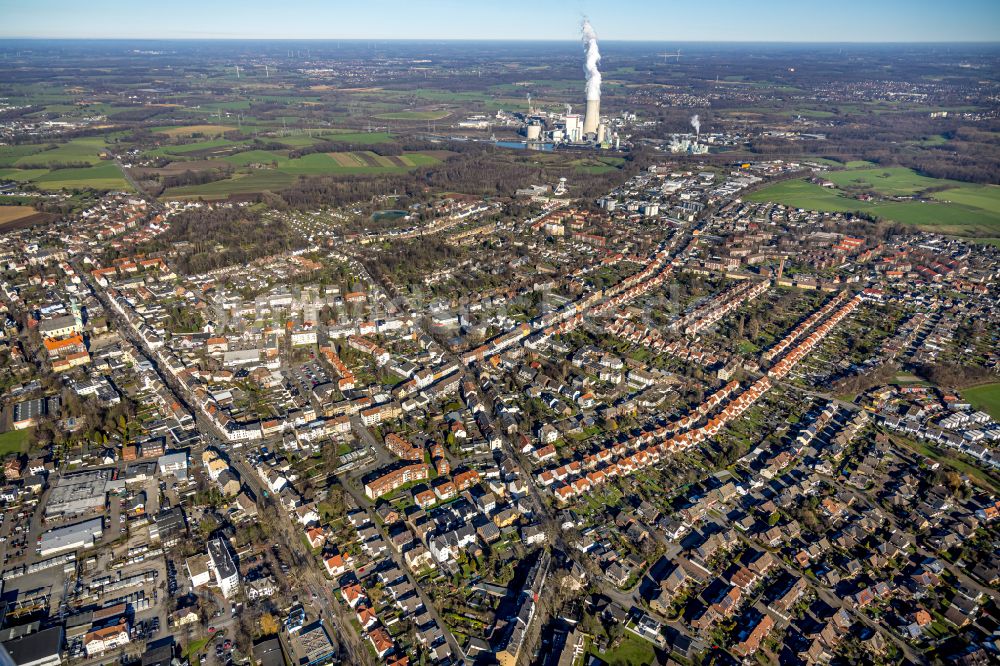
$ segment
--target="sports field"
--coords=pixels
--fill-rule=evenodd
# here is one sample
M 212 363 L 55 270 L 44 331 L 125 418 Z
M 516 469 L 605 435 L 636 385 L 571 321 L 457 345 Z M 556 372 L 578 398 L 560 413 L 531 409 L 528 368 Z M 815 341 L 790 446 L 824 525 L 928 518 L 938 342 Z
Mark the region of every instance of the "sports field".
M 904 168 L 867 168 L 828 172 L 821 177 L 836 184 L 837 188 L 827 188 L 802 180 L 784 181 L 764 188 L 746 197 L 752 201 L 771 201 L 802 209 L 841 212 L 863 212 L 885 219 L 918 226 L 943 233 L 968 236 L 993 237 L 1000 235 L 1000 186 L 980 185 L 926 177 Z M 876 192 L 883 196 L 911 196 L 937 186 L 948 188 L 926 194 L 927 201 L 914 200 L 896 201 L 860 201 L 848 192 Z

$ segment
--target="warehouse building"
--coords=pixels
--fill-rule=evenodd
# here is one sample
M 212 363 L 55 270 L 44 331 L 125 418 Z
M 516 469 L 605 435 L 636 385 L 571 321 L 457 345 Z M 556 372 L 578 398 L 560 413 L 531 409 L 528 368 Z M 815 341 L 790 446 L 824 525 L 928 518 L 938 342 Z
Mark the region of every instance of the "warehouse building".
M 39 544 L 39 555 L 46 556 L 68 550 L 93 547 L 95 543 L 103 534 L 103 518 L 96 518 L 86 521 L 50 530 L 42 534 Z
M 56 666 L 61 663 L 60 652 L 63 642 L 63 627 L 56 626 L 51 628 L 28 634 L 15 639 L 2 642 L 4 646 L 14 663 L 18 666 Z
M 57 483 L 53 489 L 45 508 L 45 515 L 48 520 L 54 517 L 71 517 L 104 510 L 106 502 L 106 495 L 112 475 L 111 470 L 106 469 L 76 473 L 64 476 Z

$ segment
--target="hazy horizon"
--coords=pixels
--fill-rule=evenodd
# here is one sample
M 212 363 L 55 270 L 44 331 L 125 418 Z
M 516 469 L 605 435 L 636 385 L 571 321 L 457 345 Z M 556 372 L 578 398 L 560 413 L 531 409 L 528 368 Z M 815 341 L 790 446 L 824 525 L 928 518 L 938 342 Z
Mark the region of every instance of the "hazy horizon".
M 381 43 L 386 42 L 409 43 L 431 43 L 446 42 L 469 43 L 531 43 L 578 44 L 578 39 L 508 38 L 403 38 L 371 37 L 333 38 L 225 37 L 67 37 L 45 36 L 0 36 L 0 43 L 11 41 L 99 42 L 295 42 L 330 43 L 338 42 L 361 43 Z M 601 39 L 601 43 L 652 44 L 694 44 L 729 45 L 752 44 L 779 45 L 811 45 L 918 46 L 923 45 L 1000 46 L 1000 40 L 960 41 L 857 41 L 835 40 L 722 40 L 700 39 L 695 40 L 617 39 Z
M 791 0 L 748 3 L 735 0 L 718 0 L 709 9 L 694 0 L 622 0 L 613 4 L 584 0 L 569 3 L 541 0 L 530 3 L 481 3 L 442 0 L 414 3 L 401 0 L 377 0 L 362 5 L 331 1 L 285 0 L 276 13 L 274 4 L 263 0 L 201 2 L 178 0 L 168 6 L 112 0 L 93 0 L 84 5 L 70 0 L 35 0 L 29 4 L 12 0 L 0 0 L 0 11 L 6 20 L 0 28 L 0 39 L 83 39 L 340 40 L 577 41 L 581 18 L 587 15 L 602 41 L 764 43 L 1000 43 L 1000 4 L 992 0 L 957 0 L 947 4 L 926 0 L 842 0 L 833 12 Z

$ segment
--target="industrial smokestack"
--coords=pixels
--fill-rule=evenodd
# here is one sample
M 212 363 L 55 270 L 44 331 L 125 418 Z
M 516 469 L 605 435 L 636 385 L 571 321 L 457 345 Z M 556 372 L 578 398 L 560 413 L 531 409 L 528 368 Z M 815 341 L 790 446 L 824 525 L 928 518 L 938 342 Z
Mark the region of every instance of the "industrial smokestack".
M 597 36 L 589 21 L 585 18 L 582 24 L 582 38 L 585 50 L 586 96 L 586 109 L 583 128 L 583 134 L 592 134 L 597 132 L 600 116 L 600 98 L 601 74 L 597 67 L 601 57 L 598 47 Z
M 699 116 L 696 113 L 690 120 L 691 125 L 695 129 L 696 133 L 696 143 L 700 138 L 700 129 L 701 125 Z

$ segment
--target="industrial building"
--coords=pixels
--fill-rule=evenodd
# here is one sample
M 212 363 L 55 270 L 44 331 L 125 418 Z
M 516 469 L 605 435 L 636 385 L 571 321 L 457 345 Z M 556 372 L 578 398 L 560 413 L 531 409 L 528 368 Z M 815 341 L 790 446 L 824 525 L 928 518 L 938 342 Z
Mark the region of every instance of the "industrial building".
M 25 400 L 14 405 L 12 424 L 17 431 L 36 426 L 44 418 L 51 415 L 55 415 L 59 412 L 60 400 L 57 396 L 50 398 L 40 398 Z
M 185 515 L 180 507 L 173 507 L 156 515 L 149 528 L 150 540 L 159 541 L 164 548 L 176 545 L 187 533 Z
M 597 37 L 589 23 L 585 21 L 583 27 L 583 36 L 585 55 L 586 86 L 585 111 L 583 115 L 573 113 L 568 104 L 565 115 L 559 116 L 554 114 L 538 113 L 532 108 L 530 94 L 528 98 L 528 111 L 526 116 L 522 116 L 525 123 L 522 128 L 528 147 L 537 146 L 545 139 L 555 144 L 572 144 L 585 147 L 620 147 L 620 135 L 612 130 L 600 114 L 601 83 L 602 79 L 598 66 L 601 58 L 597 42 Z
M 17 666 L 56 666 L 61 663 L 60 653 L 64 636 L 62 627 L 57 626 L 25 635 L 3 642 L 3 646 Z
M 45 508 L 45 515 L 48 520 L 54 517 L 70 517 L 104 510 L 106 502 L 106 493 L 112 477 L 111 470 L 106 469 L 76 473 L 62 477 L 54 487 Z
M 96 541 L 103 536 L 103 518 L 95 518 L 78 523 L 50 530 L 42 534 L 38 550 L 40 555 L 46 556 L 67 550 L 75 550 L 81 548 L 89 548 L 94 546 Z

